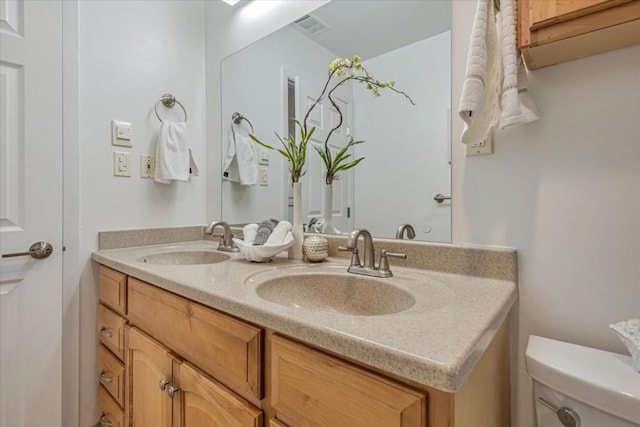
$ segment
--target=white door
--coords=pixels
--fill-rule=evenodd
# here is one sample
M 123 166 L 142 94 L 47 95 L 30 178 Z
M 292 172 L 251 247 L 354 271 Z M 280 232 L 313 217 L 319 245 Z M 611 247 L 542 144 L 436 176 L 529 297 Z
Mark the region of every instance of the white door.
M 325 184 L 325 176 L 326 170 L 321 158 L 313 147 L 308 147 L 306 169 L 306 173 L 303 178 L 303 216 L 306 223 L 313 217 L 321 218 L 324 211 Z M 350 212 L 350 208 L 353 197 L 353 170 L 340 173 L 339 178 L 333 181 L 333 218 L 334 226 L 341 232 L 349 232 L 353 227 Z M 339 114 L 327 98 L 314 108 L 308 119 L 308 127 L 317 127 L 310 142 L 317 146 L 323 146 L 327 133 L 339 123 Z M 343 117 L 343 122 L 339 129 L 332 134 L 329 144 L 334 154 L 347 144 L 352 126 L 352 91 L 350 86 L 331 96 L 339 107 Z M 325 82 L 318 82 L 317 86 L 303 80 L 300 86 L 300 96 L 302 108 L 300 121 L 313 104 Z
M 0 259 L 0 427 L 61 426 L 62 258 L 62 4 L 60 0 L 38 1 L 0 0 L 0 253 L 5 254 L 27 251 L 34 241 L 47 241 L 53 246 L 53 253 L 45 259 L 35 260 L 31 255 Z

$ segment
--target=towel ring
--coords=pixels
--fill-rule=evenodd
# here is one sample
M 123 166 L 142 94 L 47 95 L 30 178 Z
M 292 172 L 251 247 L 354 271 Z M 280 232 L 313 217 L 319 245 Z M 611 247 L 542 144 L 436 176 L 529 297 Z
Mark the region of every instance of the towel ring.
M 176 103 L 181 107 L 184 113 L 185 118 L 184 119 L 185 123 L 187 120 L 187 112 L 183 104 L 178 101 L 173 95 L 169 94 L 163 94 L 158 100 L 155 104 L 154 110 L 157 117 L 160 122 L 163 121 L 158 112 L 158 107 L 161 102 L 165 107 L 169 108 L 173 108 Z
M 254 129 L 252 123 L 244 116 L 240 113 L 235 111 L 232 115 L 232 120 L 234 124 L 238 125 L 240 124 L 242 120 L 244 120 L 249 124 L 251 131 L 251 133 L 254 133 Z

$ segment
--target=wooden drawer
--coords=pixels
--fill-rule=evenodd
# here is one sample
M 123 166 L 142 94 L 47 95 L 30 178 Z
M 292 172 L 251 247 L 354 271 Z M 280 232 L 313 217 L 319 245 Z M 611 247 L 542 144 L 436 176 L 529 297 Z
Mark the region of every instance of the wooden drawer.
M 189 300 L 175 295 L 133 278 L 129 278 L 128 287 L 128 309 L 130 322 L 160 341 L 181 356 L 246 398 L 262 399 L 262 330 Z
M 126 316 L 126 294 L 127 276 L 124 274 L 99 264 L 98 269 L 98 274 L 99 296 L 101 302 L 118 312 Z
M 187 363 L 180 363 L 178 369 L 178 376 L 177 380 L 180 388 L 180 399 L 174 399 L 174 412 L 177 412 L 181 420 L 191 420 L 193 425 L 204 426 L 249 427 L 262 427 L 263 415 L 261 411 L 210 379 L 204 374 Z M 186 421 L 179 425 L 187 425 Z
M 105 389 L 101 385 L 98 388 L 98 396 L 97 417 L 102 423 L 98 422 L 97 425 L 109 425 L 110 422 L 112 427 L 126 427 L 124 420 L 124 413 Z
M 98 307 L 98 318 L 97 329 L 99 340 L 121 360 L 124 360 L 124 327 L 126 323 L 125 319 L 120 316 L 105 306 L 101 304 Z
M 125 365 L 115 357 L 107 348 L 102 345 L 98 345 L 97 366 L 97 374 L 100 382 L 122 408 L 124 407 L 125 379 Z
M 288 426 L 298 426 L 331 427 L 338 426 L 361 427 L 425 427 L 427 423 L 426 404 L 426 394 L 386 379 L 330 356 L 277 336 L 272 336 L 269 341 L 271 356 L 270 384 L 271 406 L 277 420 Z

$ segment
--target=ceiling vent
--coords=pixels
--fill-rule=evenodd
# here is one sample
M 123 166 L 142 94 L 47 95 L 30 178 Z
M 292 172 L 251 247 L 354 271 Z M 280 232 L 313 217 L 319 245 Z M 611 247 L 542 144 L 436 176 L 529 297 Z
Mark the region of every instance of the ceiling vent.
M 305 15 L 299 19 L 294 22 L 294 26 L 304 33 L 311 35 L 316 35 L 326 30 L 330 27 L 324 23 L 317 18 L 311 15 Z

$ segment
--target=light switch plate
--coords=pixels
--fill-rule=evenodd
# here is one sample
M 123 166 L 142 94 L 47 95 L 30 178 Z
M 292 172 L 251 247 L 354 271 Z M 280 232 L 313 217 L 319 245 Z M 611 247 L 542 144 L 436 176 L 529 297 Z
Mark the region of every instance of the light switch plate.
M 114 151 L 113 162 L 113 172 L 114 176 L 127 177 L 131 177 L 131 153 Z
M 116 120 L 112 120 L 112 145 L 130 147 L 132 147 L 132 123 Z
M 260 149 L 259 158 L 259 164 L 262 165 L 269 165 L 270 155 L 269 151 L 266 149 L 262 148 Z
M 140 159 L 140 178 L 154 178 L 155 170 L 155 157 L 147 154 L 141 154 Z

